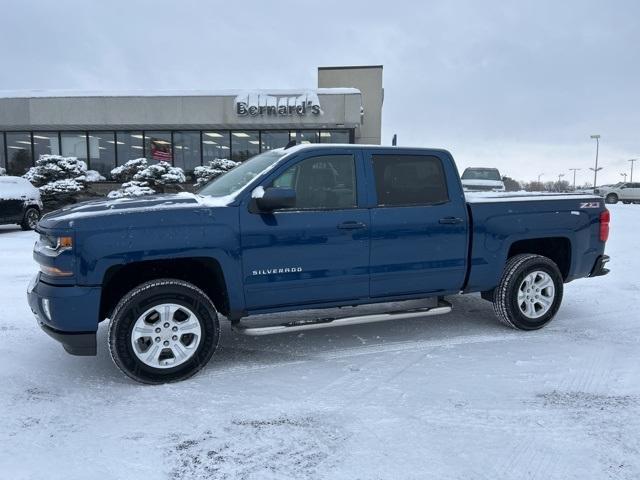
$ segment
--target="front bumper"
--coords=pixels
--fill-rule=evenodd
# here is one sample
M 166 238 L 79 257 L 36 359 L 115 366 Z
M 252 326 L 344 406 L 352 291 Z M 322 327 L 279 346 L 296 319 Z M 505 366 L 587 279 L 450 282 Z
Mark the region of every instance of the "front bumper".
M 39 321 L 39 325 L 45 333 L 57 341 L 61 343 L 66 352 L 72 355 L 79 356 L 97 356 L 97 347 L 96 332 L 62 332 L 54 329 Z
M 72 355 L 91 356 L 96 356 L 96 337 L 98 312 L 100 297 L 100 289 L 92 287 L 68 286 L 56 286 L 45 283 L 40 280 L 40 274 L 37 274 L 31 282 L 27 291 L 28 303 L 40 326 L 48 335 L 60 342 L 66 351 Z M 45 302 L 48 302 L 48 309 L 45 308 Z
M 608 255 L 602 255 L 598 257 L 590 274 L 589 277 L 594 277 L 601 276 L 605 275 L 609 273 L 609 269 L 605 268 L 605 265 L 609 262 L 610 258 Z

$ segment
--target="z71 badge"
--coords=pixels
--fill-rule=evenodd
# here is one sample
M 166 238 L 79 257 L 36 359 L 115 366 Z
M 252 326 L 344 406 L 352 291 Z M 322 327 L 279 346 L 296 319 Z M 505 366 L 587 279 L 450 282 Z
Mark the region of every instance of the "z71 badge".
M 584 203 L 580 203 L 580 208 L 584 209 L 591 208 L 600 208 L 600 203 L 598 202 L 582 202 Z

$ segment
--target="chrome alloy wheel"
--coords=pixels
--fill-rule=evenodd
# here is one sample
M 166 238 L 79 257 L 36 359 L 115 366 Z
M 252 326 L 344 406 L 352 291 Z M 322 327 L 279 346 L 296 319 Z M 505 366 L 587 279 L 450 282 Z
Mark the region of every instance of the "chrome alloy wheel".
M 192 311 L 181 305 L 170 303 L 158 305 L 144 312 L 137 320 L 133 326 L 131 337 L 131 343 L 135 354 L 140 361 L 149 366 L 162 369 L 175 367 L 184 363 L 194 355 L 202 338 L 202 334 L 200 322 Z
M 553 281 L 550 275 L 542 271 L 534 271 L 526 276 L 519 287 L 517 299 L 519 308 L 523 315 L 529 318 L 534 319 L 541 317 L 549 311 L 553 304 L 555 296 L 555 289 Z

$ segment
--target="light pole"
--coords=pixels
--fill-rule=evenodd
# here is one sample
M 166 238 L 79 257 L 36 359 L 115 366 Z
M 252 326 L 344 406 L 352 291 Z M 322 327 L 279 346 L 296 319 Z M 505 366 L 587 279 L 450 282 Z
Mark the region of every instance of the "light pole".
M 633 169 L 635 161 L 638 161 L 638 159 L 629 159 L 631 160 L 627 160 L 631 163 L 631 169 L 630 180 L 628 181 L 633 182 Z
M 569 171 L 573 171 L 573 188 L 574 192 L 576 188 L 576 171 L 582 170 L 579 168 L 570 168 Z
M 541 184 L 541 178 L 544 174 L 545 173 L 540 173 L 537 178 L 537 187 L 541 189 L 539 190 L 542 191 L 544 190 Z
M 557 187 L 558 193 L 561 189 L 561 183 L 560 183 L 563 176 L 564 178 L 565 174 L 558 174 L 558 180 Z
M 624 179 L 624 183 L 628 182 L 627 181 L 627 173 L 620 173 L 621 177 L 622 175 Z
M 590 168 L 590 170 L 594 171 L 594 184 L 593 186 L 594 194 L 596 193 L 597 181 L 597 172 L 602 169 L 602 167 L 598 168 L 598 164 L 599 142 L 600 136 L 599 134 L 595 134 L 590 136 L 591 139 L 595 139 L 596 141 L 596 151 L 595 164 L 595 168 Z

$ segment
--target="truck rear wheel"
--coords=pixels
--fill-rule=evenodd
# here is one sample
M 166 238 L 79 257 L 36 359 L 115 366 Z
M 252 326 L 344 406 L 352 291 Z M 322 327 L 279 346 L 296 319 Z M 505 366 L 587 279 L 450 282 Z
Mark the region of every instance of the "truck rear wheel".
M 207 364 L 217 347 L 219 336 L 219 325 L 215 307 L 207 295 L 195 286 L 187 282 L 174 279 L 160 279 L 141 284 L 122 298 L 114 310 L 109 329 L 109 345 L 112 358 L 117 367 L 129 377 L 142 383 L 157 384 L 179 381 L 191 377 Z
M 500 282 L 495 290 L 494 299 L 494 310 L 499 320 L 506 325 L 521 330 L 533 330 L 541 328 L 551 321 L 557 312 L 562 301 L 563 289 L 563 278 L 556 264 L 549 258 L 533 254 L 520 254 L 509 259 Z

